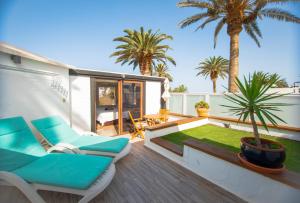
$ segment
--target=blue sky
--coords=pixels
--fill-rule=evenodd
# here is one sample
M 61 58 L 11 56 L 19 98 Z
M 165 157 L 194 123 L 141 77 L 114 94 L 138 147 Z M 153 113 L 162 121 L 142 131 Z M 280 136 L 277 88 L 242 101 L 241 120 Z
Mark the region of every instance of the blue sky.
M 213 35 L 215 24 L 210 24 L 204 29 L 194 33 L 195 25 L 185 29 L 178 28 L 178 23 L 183 19 L 198 12 L 196 9 L 185 9 L 176 7 L 177 0 L 53 0 L 0 0 L 0 40 L 35 53 L 45 56 L 49 58 L 80 67 L 118 72 L 133 73 L 132 68 L 115 64 L 115 58 L 109 58 L 110 54 L 114 51 L 117 43 L 112 41 L 113 38 L 123 35 L 123 30 L 127 28 L 138 29 L 142 26 L 147 29 L 151 28 L 173 36 L 174 40 L 167 43 L 174 49 L 168 52 L 177 61 L 177 67 L 170 66 L 171 74 L 175 77 L 172 87 L 182 84 L 188 85 L 189 92 L 211 92 L 212 85 L 210 80 L 195 76 L 197 72 L 195 68 L 201 60 L 214 55 L 229 58 L 229 40 L 225 29 L 220 33 L 216 49 L 213 49 Z M 261 41 L 262 47 L 258 48 L 254 42 L 243 32 L 240 37 L 240 76 L 256 70 L 262 70 L 268 72 L 276 72 L 283 76 L 290 84 L 295 81 L 300 81 L 300 25 L 275 21 L 267 19 L 259 23 L 264 37 Z M 290 11 L 300 16 L 300 5 L 294 4 L 285 7 Z M 227 85 L 226 81 L 218 80 L 218 91 L 223 91 L 223 85 Z M 137 70 L 134 73 L 140 74 Z

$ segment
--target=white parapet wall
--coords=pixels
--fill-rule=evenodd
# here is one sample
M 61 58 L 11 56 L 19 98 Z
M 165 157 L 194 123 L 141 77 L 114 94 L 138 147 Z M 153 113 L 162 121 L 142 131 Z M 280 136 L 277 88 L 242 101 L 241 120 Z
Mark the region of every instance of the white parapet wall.
M 208 154 L 202 151 L 194 149 L 188 146 L 184 145 L 183 162 L 185 167 L 202 177 L 229 191 L 245 200 L 249 202 L 266 203 L 264 202 L 281 203 L 283 202 L 288 203 L 295 203 L 300 201 L 300 191 L 294 188 L 275 180 L 231 163 L 229 162 Z
M 264 203 L 266 202 L 279 203 L 283 202 L 288 203 L 295 203 L 300 201 L 300 190 L 289 185 L 252 171 L 232 163 L 206 153 L 200 150 L 184 145 L 183 156 L 180 156 L 152 142 L 151 139 L 163 136 L 172 133 L 196 127 L 210 123 L 208 119 L 204 119 L 182 124 L 183 125 L 172 126 L 156 130 L 146 130 L 145 137 L 145 146 L 159 153 L 169 159 L 192 171 L 200 176 L 234 194 L 247 201 L 251 202 Z
M 164 148 L 159 146 L 152 142 L 151 143 L 151 139 L 158 137 L 159 137 L 172 133 L 180 131 L 187 129 L 196 127 L 202 125 L 204 125 L 208 123 L 208 119 L 201 119 L 203 120 L 199 120 L 187 123 L 180 125 L 170 127 L 152 131 L 146 130 L 145 132 L 145 136 L 144 145 L 153 150 L 158 152 L 167 158 L 172 160 L 172 161 L 176 162 L 181 165 L 183 165 L 184 164 L 183 159 L 181 156 L 177 155 L 174 153 L 169 151 Z
M 265 130 L 264 127 L 260 126 L 258 126 L 258 130 L 260 134 L 268 135 L 276 137 L 284 138 L 292 140 L 300 141 L 300 132 L 293 131 L 282 129 L 273 128 L 269 128 L 269 131 Z M 231 121 L 223 121 L 215 119 L 209 119 L 209 123 L 220 126 L 221 127 L 225 127 L 225 125 L 226 125 L 232 129 L 240 130 L 249 132 L 253 132 L 253 130 L 252 126 L 248 124 L 238 123 Z
M 207 118 L 205 119 L 203 119 L 190 122 L 179 125 L 172 126 L 156 130 L 152 130 L 152 131 L 146 129 L 145 134 L 145 142 L 144 142 L 146 146 L 152 142 L 149 141 L 153 138 L 159 137 L 172 133 L 188 129 L 197 127 L 203 125 L 208 124 L 209 122 Z
M 71 101 L 71 122 L 72 128 L 81 133 L 82 132 L 87 131 L 91 131 L 91 90 L 90 77 L 82 76 L 70 76 Z

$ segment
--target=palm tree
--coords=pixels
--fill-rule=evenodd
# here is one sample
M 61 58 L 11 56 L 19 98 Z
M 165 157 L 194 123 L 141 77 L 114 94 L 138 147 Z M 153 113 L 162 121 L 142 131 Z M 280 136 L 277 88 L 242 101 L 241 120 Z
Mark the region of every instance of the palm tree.
M 213 92 L 216 93 L 216 82 L 219 77 L 223 78 L 224 80 L 227 76 L 228 72 L 228 67 L 229 61 L 226 59 L 220 56 L 216 57 L 214 56 L 206 59 L 198 65 L 200 66 L 195 69 L 198 69 L 199 71 L 197 74 L 197 76 L 201 75 L 205 77 L 205 79 L 209 76 L 213 83 Z
M 198 0 L 189 0 L 177 3 L 178 7 L 190 7 L 197 8 L 204 11 L 185 19 L 179 24 L 181 28 L 183 28 L 199 21 L 203 20 L 202 24 L 199 25 L 196 30 L 204 28 L 206 24 L 214 21 L 218 21 L 214 33 L 214 48 L 217 42 L 217 37 L 224 25 L 227 25 L 227 33 L 230 37 L 230 52 L 229 75 L 229 82 L 228 87 L 230 92 L 237 92 L 237 86 L 235 83 L 235 79 L 238 75 L 239 67 L 239 35 L 243 29 L 256 43 L 260 48 L 259 38 L 263 37 L 257 22 L 258 19 L 269 18 L 281 21 L 296 23 L 300 23 L 300 18 L 283 9 L 277 8 L 270 8 L 270 6 L 275 5 L 281 6 L 286 3 L 300 1 L 298 0 Z
M 174 59 L 165 53 L 171 48 L 167 45 L 162 45 L 161 42 L 165 40 L 172 40 L 173 38 L 168 35 L 159 33 L 158 31 L 154 33 L 149 29 L 146 33 L 143 28 L 142 26 L 139 31 L 127 29 L 123 31 L 127 34 L 124 36 L 115 38 L 113 41 L 117 41 L 123 43 L 115 48 L 118 50 L 110 56 L 114 56 L 119 57 L 116 59 L 116 63 L 121 63 L 121 65 L 128 63 L 128 65 L 133 65 L 134 71 L 136 67 L 139 66 L 142 75 L 151 75 L 152 71 L 152 67 L 154 67 L 157 62 L 165 64 L 168 61 L 175 65 L 176 65 Z
M 282 78 L 279 74 L 275 73 L 264 73 L 263 71 L 259 71 L 257 72 L 256 73 L 257 77 L 263 78 L 263 83 L 266 84 L 271 82 L 274 78 L 278 78 L 274 84 L 273 87 L 280 88 L 285 88 L 289 87 L 287 82 L 285 78 Z
M 169 78 L 167 79 L 171 82 L 173 81 L 173 77 L 168 73 L 169 71 L 168 67 L 164 64 L 158 64 L 155 68 L 155 72 L 157 76 L 162 77 Z
M 276 83 L 277 88 L 288 88 L 289 86 L 285 78 L 283 78 L 278 81 Z
M 173 88 L 175 89 L 170 89 L 170 92 L 179 93 L 184 93 L 188 91 L 188 88 L 184 85 L 183 84 L 179 85 L 180 86 Z

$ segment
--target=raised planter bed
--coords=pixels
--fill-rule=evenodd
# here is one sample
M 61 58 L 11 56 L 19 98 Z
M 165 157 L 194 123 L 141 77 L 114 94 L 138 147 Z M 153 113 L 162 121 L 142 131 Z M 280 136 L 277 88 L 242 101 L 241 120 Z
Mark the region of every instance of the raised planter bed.
M 245 167 L 239 160 L 235 153 L 217 146 L 213 146 L 193 139 L 185 140 L 182 153 L 174 144 L 159 137 L 171 133 L 210 123 L 207 119 L 202 120 L 194 120 L 188 123 L 175 125 L 168 127 L 149 130 L 146 130 L 145 146 L 146 146 L 181 165 L 199 175 L 231 192 L 245 200 L 251 202 L 298 202 L 300 198 L 300 176 L 298 173 L 287 171 L 281 174 L 262 174 Z
M 199 150 L 215 157 L 231 163 L 249 170 L 251 170 L 239 161 L 237 154 L 225 149 L 218 147 L 205 143 L 203 143 L 197 140 L 193 139 L 190 139 L 184 142 L 185 146 L 187 146 L 197 150 Z M 288 185 L 299 190 L 300 190 L 300 174 L 286 170 L 286 171 L 280 174 L 272 174 L 258 173 L 261 175 L 266 176 L 280 182 Z M 257 172 L 258 171 L 252 170 L 253 172 Z
M 183 149 L 179 146 L 173 143 L 163 139 L 159 137 L 155 138 L 152 138 L 151 141 L 152 142 L 172 152 L 180 156 L 183 156 Z

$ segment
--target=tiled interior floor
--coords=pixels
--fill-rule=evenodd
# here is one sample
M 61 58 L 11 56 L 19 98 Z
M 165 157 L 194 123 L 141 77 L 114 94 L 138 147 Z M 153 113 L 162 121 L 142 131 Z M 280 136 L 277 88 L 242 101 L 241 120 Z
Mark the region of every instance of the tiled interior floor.
M 117 131 L 116 127 L 114 125 L 110 125 L 108 126 L 104 126 L 97 130 L 97 134 L 105 136 L 114 136 L 118 134 Z
M 105 136 L 116 136 L 118 134 L 117 131 L 117 127 L 113 125 L 108 125 L 110 126 L 103 126 L 99 129 L 97 130 L 97 134 Z M 168 122 L 170 122 L 178 120 L 185 119 L 184 117 L 175 116 L 171 115 L 173 116 L 170 116 Z M 145 120 L 145 125 L 147 125 Z

